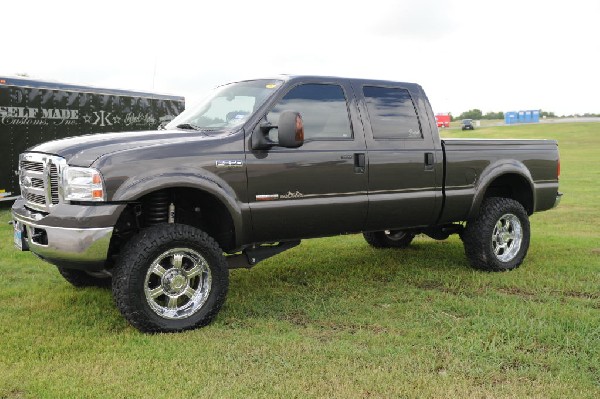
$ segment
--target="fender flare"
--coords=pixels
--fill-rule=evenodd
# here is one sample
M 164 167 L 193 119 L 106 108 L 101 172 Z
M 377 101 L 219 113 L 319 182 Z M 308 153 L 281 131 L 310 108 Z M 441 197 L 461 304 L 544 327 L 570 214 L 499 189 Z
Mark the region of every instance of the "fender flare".
M 474 186 L 474 190 L 475 194 L 468 214 L 468 219 L 471 220 L 477 216 L 481 205 L 484 199 L 486 191 L 489 187 L 496 179 L 509 174 L 517 175 L 523 178 L 528 184 L 531 191 L 532 199 L 532 212 L 535 208 L 535 204 L 536 200 L 533 179 L 529 170 L 522 162 L 512 159 L 500 159 L 487 166 L 482 172 Z
M 191 188 L 208 193 L 221 202 L 227 209 L 232 219 L 235 230 L 235 239 L 236 243 L 241 242 L 243 233 L 242 203 L 237 197 L 236 193 L 226 182 L 215 175 L 207 173 L 205 174 L 198 174 L 198 170 L 180 170 L 168 171 L 158 174 L 153 174 L 156 172 L 149 172 L 143 175 L 128 179 L 116 190 L 112 196 L 111 201 L 118 202 L 133 202 L 147 194 L 158 190 L 170 188 L 181 187 Z

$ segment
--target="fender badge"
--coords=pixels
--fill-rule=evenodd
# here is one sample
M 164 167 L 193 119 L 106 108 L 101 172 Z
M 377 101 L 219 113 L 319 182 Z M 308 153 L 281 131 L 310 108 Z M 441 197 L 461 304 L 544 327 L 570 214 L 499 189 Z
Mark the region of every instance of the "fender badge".
M 217 160 L 216 159 L 215 164 L 217 168 L 236 168 L 243 167 L 243 161 L 241 160 Z
M 288 191 L 287 193 L 280 196 L 281 199 L 288 199 L 299 198 L 303 198 L 304 196 L 304 194 L 303 194 L 298 191 L 294 192 Z

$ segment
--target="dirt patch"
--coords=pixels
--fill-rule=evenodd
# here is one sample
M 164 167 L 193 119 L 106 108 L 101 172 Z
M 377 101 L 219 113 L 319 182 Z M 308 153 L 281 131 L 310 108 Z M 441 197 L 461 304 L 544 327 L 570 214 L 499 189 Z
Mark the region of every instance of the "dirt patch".
M 536 297 L 536 294 L 533 292 L 525 290 L 521 288 L 515 287 L 509 287 L 507 288 L 501 288 L 497 290 L 500 292 L 510 295 L 514 295 L 530 299 Z
M 25 392 L 20 390 L 13 390 L 9 391 L 4 394 L 0 394 L 1 395 L 0 398 L 3 399 L 18 399 L 25 398 L 26 396 Z
M 333 339 L 341 333 L 345 333 L 353 335 L 362 332 L 367 332 L 375 335 L 388 334 L 392 333 L 389 328 L 378 324 L 363 324 L 315 320 L 311 319 L 308 315 L 302 312 L 295 312 L 286 315 L 283 319 L 293 325 L 302 329 L 304 333 L 317 339 L 323 342 L 329 341 Z M 401 333 L 398 331 L 393 332 L 397 335 Z
M 561 296 L 574 298 L 587 299 L 600 299 L 600 294 L 596 293 L 573 291 L 564 291 L 554 290 L 549 293 L 554 296 Z M 521 288 L 515 287 L 509 287 L 507 288 L 499 288 L 498 291 L 509 295 L 514 295 L 522 297 L 531 300 L 537 300 L 542 293 L 537 293 L 525 290 Z
M 307 325 L 314 323 L 307 314 L 303 311 L 297 310 L 299 311 L 293 311 L 286 314 L 281 318 L 284 320 L 296 326 L 303 327 L 307 327 Z
M 440 282 L 436 281 L 422 281 L 416 282 L 410 284 L 417 288 L 425 290 L 432 290 L 447 293 L 453 294 L 457 294 L 458 290 L 447 286 Z
M 600 294 L 598 293 L 579 292 L 577 291 L 567 291 L 562 293 L 566 296 L 567 296 L 575 298 L 588 299 L 600 299 Z

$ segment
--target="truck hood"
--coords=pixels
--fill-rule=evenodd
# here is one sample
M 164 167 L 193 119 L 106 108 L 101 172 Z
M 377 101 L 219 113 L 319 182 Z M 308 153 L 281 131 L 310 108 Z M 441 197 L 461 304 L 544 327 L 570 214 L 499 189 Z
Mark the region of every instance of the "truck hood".
M 65 158 L 69 165 L 87 167 L 103 155 L 136 148 L 169 144 L 186 141 L 211 140 L 218 134 L 212 131 L 210 136 L 199 131 L 179 130 L 167 130 L 163 131 L 146 131 L 111 133 L 86 135 L 51 141 L 29 148 L 27 152 L 37 152 L 56 155 Z

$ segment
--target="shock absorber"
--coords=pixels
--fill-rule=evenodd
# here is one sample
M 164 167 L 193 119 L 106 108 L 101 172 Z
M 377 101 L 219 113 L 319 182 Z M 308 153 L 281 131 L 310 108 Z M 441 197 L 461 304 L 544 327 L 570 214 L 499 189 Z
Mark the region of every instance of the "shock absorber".
M 145 222 L 149 226 L 162 223 L 167 223 L 169 219 L 169 193 L 166 191 L 158 191 L 148 195 L 144 203 Z
M 171 224 L 175 222 L 175 206 L 173 202 L 171 202 L 168 208 L 168 223 Z

